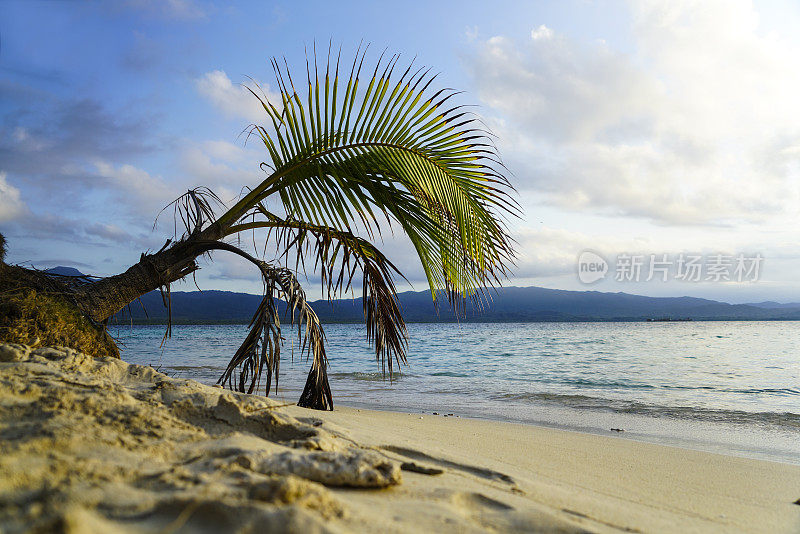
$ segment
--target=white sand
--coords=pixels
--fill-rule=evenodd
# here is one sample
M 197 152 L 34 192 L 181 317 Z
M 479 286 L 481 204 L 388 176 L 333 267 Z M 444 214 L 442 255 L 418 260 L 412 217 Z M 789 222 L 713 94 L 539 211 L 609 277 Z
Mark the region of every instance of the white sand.
M 110 359 L 93 359 L 69 349 L 30 349 L 0 344 L 0 532 L 54 531 L 71 532 L 238 532 L 271 531 L 308 532 L 458 532 L 511 531 L 578 532 L 800 532 L 800 506 L 791 503 L 800 497 L 800 467 L 671 448 L 625 440 L 504 423 L 341 408 L 332 413 L 306 410 L 260 397 L 236 394 L 189 380 L 172 379 L 149 368 Z

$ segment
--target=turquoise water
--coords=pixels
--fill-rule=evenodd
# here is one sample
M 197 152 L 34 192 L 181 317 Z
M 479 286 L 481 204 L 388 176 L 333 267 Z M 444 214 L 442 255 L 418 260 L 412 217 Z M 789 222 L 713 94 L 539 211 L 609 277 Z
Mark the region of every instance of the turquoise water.
M 360 407 L 497 419 L 612 435 L 672 445 L 800 464 L 800 322 L 678 322 L 660 323 L 411 324 L 409 363 L 392 381 L 383 376 L 360 325 L 326 325 L 331 386 L 336 404 Z M 159 348 L 164 326 L 119 327 L 116 332 L 123 345 L 122 356 L 128 362 L 151 365 L 171 375 L 213 384 L 247 332 L 243 325 L 174 326 L 172 338 Z M 277 397 L 291 403 L 299 397 L 309 366 L 304 358 L 291 357 L 293 336 L 287 335 Z

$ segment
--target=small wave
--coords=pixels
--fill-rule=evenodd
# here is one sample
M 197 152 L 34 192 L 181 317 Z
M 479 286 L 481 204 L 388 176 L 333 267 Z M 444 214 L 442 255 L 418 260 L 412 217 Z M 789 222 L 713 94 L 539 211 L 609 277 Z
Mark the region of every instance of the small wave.
M 714 391 L 722 393 L 730 393 L 746 395 L 758 395 L 783 396 L 800 396 L 800 389 L 794 388 L 722 388 L 711 386 L 692 386 L 670 385 L 659 385 L 659 387 L 665 389 L 672 389 L 694 391 Z
M 778 396 L 796 396 L 800 395 L 800 389 L 792 388 L 763 388 L 761 389 L 754 388 L 750 389 L 721 389 L 718 391 L 745 394 L 768 394 Z
M 180 371 L 203 370 L 210 370 L 221 371 L 226 368 L 220 366 L 204 365 L 191 366 L 185 365 L 163 365 L 162 368 L 168 368 L 174 370 Z
M 337 372 L 329 374 L 332 378 L 356 380 L 359 381 L 366 381 L 387 382 L 391 381 L 395 382 L 401 379 L 402 375 L 396 371 L 390 376 L 389 372 L 384 373 L 380 372 Z
M 629 401 L 570 394 L 538 393 L 509 393 L 490 397 L 496 400 L 506 401 L 554 403 L 576 409 L 613 411 L 614 412 L 655 417 L 665 417 L 734 424 L 744 424 L 773 425 L 800 429 L 800 414 L 789 412 L 751 412 L 736 410 L 712 409 L 699 407 L 677 406 L 666 406 Z
M 654 389 L 655 385 L 640 383 L 602 380 L 572 379 L 574 380 L 564 380 L 563 383 L 571 385 L 584 386 L 602 388 L 640 389 Z

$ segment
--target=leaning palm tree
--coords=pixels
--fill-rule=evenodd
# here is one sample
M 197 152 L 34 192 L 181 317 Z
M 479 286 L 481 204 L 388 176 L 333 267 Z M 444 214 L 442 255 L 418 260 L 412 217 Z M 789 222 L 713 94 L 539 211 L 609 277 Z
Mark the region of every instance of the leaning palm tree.
M 281 344 L 281 316 L 298 330 L 300 349 L 311 361 L 311 369 L 298 405 L 319 409 L 333 409 L 332 397 L 326 374 L 327 363 L 323 327 L 308 302 L 296 276 L 311 260 L 329 299 L 335 298 L 360 281 L 367 335 L 385 372 L 406 362 L 407 335 L 395 289 L 395 277 L 403 275 L 374 244 L 384 230 L 399 228 L 411 241 L 419 257 L 434 300 L 444 298 L 458 310 L 468 298 L 482 303 L 487 289 L 501 281 L 513 261 L 513 248 L 503 220 L 518 209 L 492 142 L 474 115 L 464 107 L 447 103 L 457 93 L 451 89 L 431 90 L 435 77 L 424 68 L 398 68 L 399 56 L 378 60 L 364 88 L 361 81 L 365 52 L 359 49 L 349 67 L 349 76 L 340 80 L 340 52 L 334 61 L 329 50 L 325 68 L 318 68 L 316 54 L 306 61 L 305 88 L 299 89 L 285 61 L 272 60 L 279 98 L 269 99 L 256 83 L 248 88 L 263 108 L 265 125 L 251 125 L 247 131 L 263 143 L 269 158 L 260 165 L 267 175 L 261 183 L 244 191 L 236 203 L 224 211 L 219 198 L 206 188 L 193 189 L 172 203 L 177 221 L 182 221 L 184 229 L 155 253 L 142 255 L 140 261 L 123 273 L 76 287 L 73 297 L 85 314 L 102 323 L 142 295 L 159 288 L 169 308 L 169 285 L 198 270 L 197 257 L 222 252 L 237 254 L 255 265 L 264 281 L 264 296 L 251 321 L 249 333 L 218 382 L 237 390 L 253 393 L 264 382 L 266 395 L 278 380 Z M 269 262 L 242 249 L 235 238 L 244 232 L 256 232 L 279 253 Z

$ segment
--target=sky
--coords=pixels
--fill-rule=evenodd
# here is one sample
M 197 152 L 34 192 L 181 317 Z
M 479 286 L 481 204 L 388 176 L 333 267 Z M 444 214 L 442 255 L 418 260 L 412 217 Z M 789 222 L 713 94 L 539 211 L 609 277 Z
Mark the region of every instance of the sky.
M 258 82 L 268 91 L 275 88 L 268 59 L 283 56 L 295 69 L 305 68 L 305 49 L 332 43 L 350 58 L 361 41 L 435 69 L 441 87 L 458 88 L 491 130 L 525 214 L 508 222 L 519 256 L 507 285 L 624 292 L 658 296 L 698 296 L 733 302 L 800 301 L 800 36 L 800 4 L 791 1 L 675 0 L 520 2 L 219 2 L 199 0 L 60 1 L 0 0 L 0 229 L 10 244 L 7 261 L 44 268 L 65 264 L 102 277 L 124 271 L 146 250 L 157 250 L 172 233 L 172 214 L 158 211 L 190 187 L 207 186 L 228 202 L 266 177 L 258 168 L 266 153 L 240 133 L 249 125 L 266 119 L 242 84 Z M 221 254 L 204 263 L 196 278 L 200 288 L 260 292 L 258 273 L 232 256 Z M 426 290 L 418 260 L 401 235 L 383 242 L 389 256 L 410 279 L 400 289 Z M 587 284 L 589 264 L 601 266 L 601 275 Z

